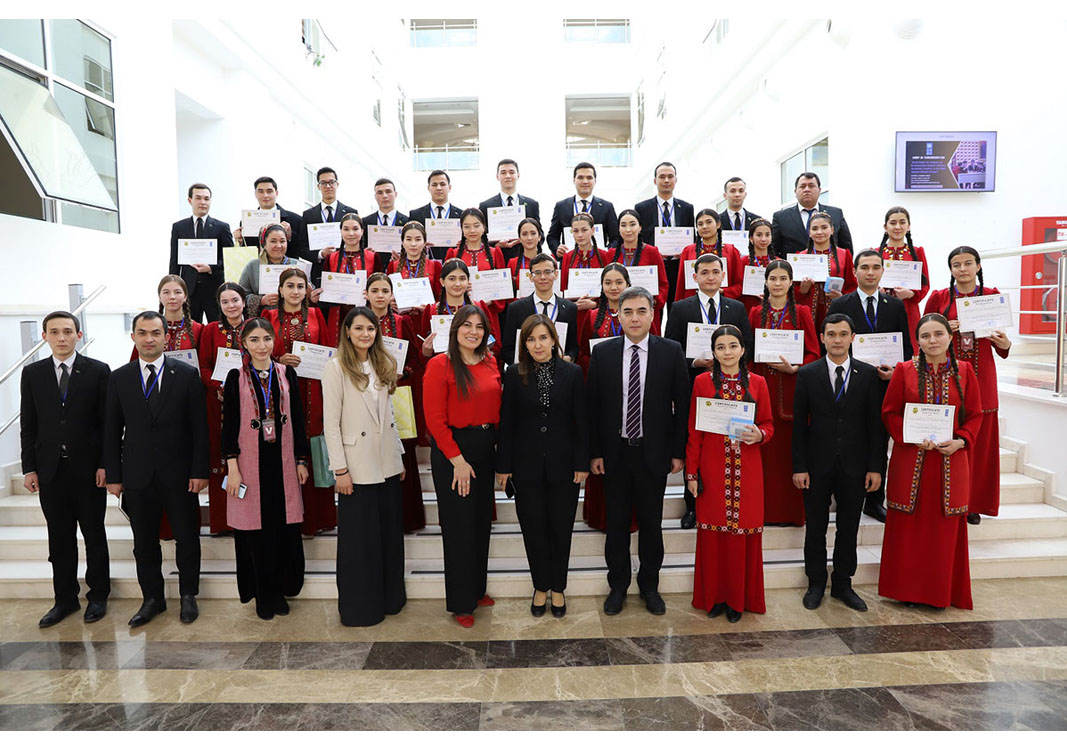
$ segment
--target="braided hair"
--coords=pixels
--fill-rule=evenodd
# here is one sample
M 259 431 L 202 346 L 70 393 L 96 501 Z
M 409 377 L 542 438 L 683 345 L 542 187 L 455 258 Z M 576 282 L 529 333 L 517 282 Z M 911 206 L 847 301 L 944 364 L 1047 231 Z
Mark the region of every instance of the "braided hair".
M 713 351 L 718 339 L 725 335 L 734 336 L 744 348 L 744 339 L 740 329 L 730 324 L 725 324 L 718 327 L 712 334 L 711 343 Z M 755 402 L 749 391 L 749 375 L 743 350 L 739 362 L 739 381 L 742 388 L 742 401 Z M 721 393 L 722 389 L 722 376 L 721 365 L 717 357 L 712 356 L 712 377 L 716 394 Z
M 188 289 L 186 283 L 180 276 L 167 274 L 162 278 L 157 287 L 157 298 L 162 291 L 163 287 L 169 283 L 175 283 L 179 285 L 185 295 L 185 299 L 183 303 L 183 330 L 189 337 L 195 347 L 198 343 L 193 335 L 192 320 Z M 162 301 L 159 302 L 159 314 L 163 315 L 165 310 Z
M 884 224 L 887 224 L 889 219 L 893 214 L 900 213 L 904 215 L 908 221 L 909 227 L 905 234 L 906 244 L 910 257 L 913 262 L 918 262 L 919 260 L 912 238 L 910 228 L 910 214 L 906 208 L 902 206 L 893 206 L 885 213 Z M 889 235 L 888 231 L 885 231 L 878 248 L 881 254 L 887 246 Z M 928 278 L 924 272 L 921 278 L 923 284 L 928 283 Z
M 437 314 L 446 314 L 445 303 L 446 305 L 447 292 L 443 290 L 444 281 L 453 271 L 458 270 L 462 271 L 469 279 L 470 275 L 469 269 L 465 262 L 456 257 L 448 260 L 444 263 L 440 276 L 442 287 L 442 295 L 436 306 Z M 468 291 L 464 291 L 464 306 L 473 304 Z
M 282 298 L 281 289 L 285 282 L 292 277 L 297 277 L 301 279 L 305 282 L 305 293 L 300 303 L 300 310 L 302 326 L 306 326 L 308 320 L 309 310 L 309 302 L 308 302 L 310 287 L 307 276 L 303 270 L 295 266 L 286 269 L 279 275 L 278 286 L 279 301 L 278 310 L 278 316 L 279 324 L 286 313 L 284 309 L 284 302 Z
M 821 219 L 827 221 L 831 227 L 831 232 L 829 240 L 829 250 L 830 260 L 833 262 L 835 271 L 834 276 L 841 276 L 841 266 L 837 251 L 837 247 L 834 235 L 834 227 L 832 219 L 828 213 L 819 210 L 810 216 L 809 225 L 817 219 Z M 809 233 L 807 248 L 808 252 L 815 252 L 814 242 Z
M 766 328 L 769 320 L 771 308 L 769 288 L 765 279 L 763 298 L 761 306 L 760 323 L 760 328 Z M 794 327 L 799 326 L 794 293 L 794 284 L 790 283 L 787 294 L 787 305 L 786 310 Z M 794 281 L 793 270 L 788 260 L 776 259 L 768 264 L 765 270 L 765 278 L 774 270 L 784 270 L 788 273 L 790 282 Z
M 423 235 L 424 244 L 416 266 L 415 277 L 423 277 L 427 258 L 427 252 L 425 243 L 427 233 L 424 225 L 420 221 L 413 220 L 406 223 L 400 232 L 401 242 L 403 242 L 405 235 L 416 230 Z M 405 250 L 405 260 L 407 260 Z
M 345 221 L 352 220 L 356 220 L 359 224 L 362 230 L 358 250 L 361 254 L 367 248 L 368 238 L 365 221 L 358 213 L 348 212 L 342 216 L 339 223 L 339 227 L 343 225 Z M 345 253 L 344 241 L 342 238 L 342 243 L 341 252 Z
M 755 231 L 758 227 L 766 227 L 770 230 L 773 228 L 771 222 L 763 218 L 753 219 L 750 225 L 748 248 L 748 254 L 750 262 L 754 264 L 756 260 L 756 256 L 754 244 L 752 238 Z M 767 250 L 768 257 L 773 258 L 774 254 L 773 244 L 769 244 Z
M 629 274 L 625 265 L 615 262 L 611 262 L 604 266 L 601 273 L 601 291 L 598 299 L 597 308 L 597 313 L 593 327 L 594 331 L 599 329 L 608 313 L 609 307 L 609 302 L 603 290 L 603 281 L 608 271 L 617 271 L 622 275 L 628 288 L 631 284 Z
M 483 232 L 480 239 L 481 245 L 478 250 L 470 250 L 466 236 L 463 235 L 457 249 L 457 257 L 461 257 L 464 251 L 471 253 L 472 257 L 476 259 L 475 253 L 484 252 L 488 263 L 491 269 L 496 269 L 495 261 L 488 243 L 487 234 L 487 221 L 484 213 L 478 208 L 471 207 L 466 209 L 461 212 L 460 219 L 461 224 L 468 217 L 472 217 L 479 221 L 483 226 Z
M 579 212 L 571 220 L 572 226 L 575 221 L 584 221 L 588 223 L 591 229 L 595 229 L 595 219 L 589 212 Z M 592 249 L 592 253 L 598 250 L 595 233 L 592 233 L 590 238 Z
M 717 226 L 716 243 L 714 248 L 706 249 L 698 232 L 696 239 L 696 248 L 698 256 L 704 252 L 712 252 L 717 255 L 722 255 L 721 251 L 722 247 L 722 219 L 718 212 L 710 208 L 706 208 L 699 211 L 696 215 L 694 225 L 702 216 L 707 216 L 715 220 Z
M 984 293 L 984 278 L 981 266 L 981 259 L 978 251 L 972 247 L 968 246 L 959 246 L 952 250 L 948 256 L 948 265 L 951 272 L 952 260 L 956 257 L 963 254 L 969 254 L 973 256 L 978 264 L 977 281 L 978 279 L 977 292 L 977 296 L 982 296 Z M 950 279 L 948 303 L 941 314 L 946 317 L 954 302 L 956 295 L 956 281 L 954 276 Z
M 958 392 L 960 396 L 960 405 L 957 411 L 957 424 L 961 425 L 965 422 L 966 412 L 964 404 L 964 392 L 962 386 L 958 363 L 950 345 L 947 350 L 948 363 Z M 919 337 L 919 331 L 924 324 L 931 321 L 943 326 L 948 333 L 951 341 L 952 333 L 948 319 L 942 314 L 934 312 L 925 315 L 918 321 L 915 331 L 916 341 Z M 916 366 L 918 378 L 918 390 L 920 398 L 924 398 L 926 383 L 926 373 L 927 363 L 925 353 L 921 347 L 917 356 L 918 362 Z

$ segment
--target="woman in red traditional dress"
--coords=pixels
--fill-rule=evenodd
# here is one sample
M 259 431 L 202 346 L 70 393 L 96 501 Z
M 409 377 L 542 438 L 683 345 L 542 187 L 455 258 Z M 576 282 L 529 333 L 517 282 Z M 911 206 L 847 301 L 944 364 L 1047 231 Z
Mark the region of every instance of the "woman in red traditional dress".
M 765 379 L 770 397 L 775 439 L 762 449 L 765 526 L 802 526 L 805 520 L 803 494 L 792 482 L 792 429 L 794 392 L 799 365 L 790 364 L 782 357 L 779 363 L 753 363 L 751 370 Z M 786 260 L 774 260 L 767 266 L 765 288 L 762 305 L 752 308 L 749 318 L 752 329 L 802 330 L 804 334 L 804 365 L 819 359 L 819 347 L 810 310 L 795 303 L 792 268 Z
M 771 245 L 772 239 L 772 223 L 764 219 L 760 218 L 752 221 L 750 228 L 748 251 L 747 255 L 742 256 L 739 283 L 743 286 L 745 269 L 749 266 L 766 268 L 775 258 Z M 740 298 L 748 313 L 762 303 L 762 296 L 748 295 L 742 294 Z
M 428 305 L 423 308 L 419 330 L 419 336 L 422 340 L 421 354 L 426 362 L 436 354 L 434 341 L 435 335 L 432 331 L 431 322 L 433 316 L 440 315 L 453 316 L 463 306 L 473 304 L 481 308 L 486 314 L 490 323 L 490 349 L 496 358 L 500 354 L 501 341 L 499 320 L 494 310 L 489 306 L 495 303 L 473 302 L 469 296 L 470 283 L 468 266 L 461 260 L 453 258 L 445 261 L 441 271 L 442 289 L 441 297 L 436 304 Z
M 696 216 L 697 241 L 683 249 L 678 260 L 678 271 L 674 302 L 696 295 L 696 288 L 687 288 L 686 284 L 692 282 L 692 273 L 686 273 L 686 261 L 695 261 L 701 254 L 712 253 L 723 259 L 726 279 L 730 284 L 721 286 L 721 292 L 732 299 L 740 299 L 743 281 L 742 270 L 742 259 L 736 247 L 731 244 L 723 244 L 721 240 L 721 217 L 715 210 L 708 208 L 699 211 Z
M 733 325 L 722 325 L 712 334 L 713 362 L 712 371 L 698 374 L 693 386 L 689 419 L 689 436 L 686 448 L 686 478 L 688 490 L 696 497 L 697 529 L 693 606 L 708 612 L 709 618 L 725 613 L 729 622 L 738 622 L 745 610 L 762 614 L 766 611 L 763 581 L 762 543 L 764 491 L 760 444 L 770 441 L 775 432 L 770 399 L 764 379 L 757 374 L 749 374 L 744 363 L 744 345 L 741 331 Z M 712 399 L 753 402 L 755 423 L 743 426 L 738 438 L 697 429 L 698 403 Z
M 237 283 L 228 282 L 219 286 L 215 297 L 221 313 L 220 320 L 209 324 L 202 329 L 198 350 L 198 356 L 202 382 L 205 386 L 210 450 L 211 474 L 209 478 L 209 515 L 210 533 L 216 535 L 229 532 L 230 528 L 226 522 L 227 492 L 222 486 L 222 482 L 228 471 L 227 464 L 222 456 L 221 441 L 224 376 L 222 381 L 212 379 L 218 359 L 220 350 L 228 350 L 226 360 L 232 361 L 233 369 L 241 368 L 243 361 L 240 333 L 244 322 L 245 298 L 248 292 Z
M 561 264 L 561 288 L 566 292 L 569 279 L 569 272 L 571 268 L 585 269 L 602 268 L 608 263 L 606 250 L 598 249 L 594 233 L 595 221 L 590 213 L 577 213 L 572 219 L 571 226 L 574 248 L 564 254 Z M 579 313 L 596 308 L 597 303 L 595 299 L 583 294 L 575 300 Z M 576 295 L 566 295 L 572 298 Z
M 621 264 L 630 268 L 637 266 L 651 266 L 657 268 L 658 288 L 648 290 L 654 297 L 654 316 L 651 333 L 660 336 L 662 313 L 667 301 L 669 286 L 662 257 L 655 246 L 642 243 L 640 238 L 641 226 L 639 217 L 634 209 L 625 209 L 619 215 L 619 230 L 621 242 L 609 256 L 611 262 Z
M 375 273 L 369 277 L 366 289 L 367 304 L 378 319 L 380 336 L 408 341 L 408 348 L 403 369 L 399 374 L 397 387 L 411 386 L 413 407 L 417 434 L 422 435 L 426 430 L 422 402 L 422 361 L 418 354 L 421 344 L 412 327 L 410 317 L 393 312 L 393 283 L 387 274 Z M 417 455 L 417 438 L 401 440 L 404 448 L 403 461 L 405 474 L 401 482 L 404 533 L 408 533 L 426 527 L 422 488 Z
M 301 269 L 294 268 L 283 271 L 279 278 L 279 305 L 277 309 L 267 311 L 264 316 L 273 326 L 277 334 L 274 341 L 274 358 L 288 368 L 300 366 L 299 343 L 308 343 L 328 346 L 326 324 L 319 308 L 308 308 L 308 279 Z M 304 536 L 311 536 L 336 527 L 337 521 L 334 487 L 318 487 L 310 480 L 303 488 L 304 516 L 301 528 Z M 298 377 L 299 391 L 304 414 L 307 439 L 323 435 L 323 399 L 320 379 Z
M 813 214 L 810 219 L 808 248 L 800 254 L 812 254 L 829 255 L 828 264 L 830 277 L 843 279 L 843 288 L 839 290 L 826 291 L 824 283 L 805 278 L 798 282 L 799 286 L 795 296 L 798 303 L 810 307 L 816 331 L 821 329 L 822 322 L 828 313 L 829 304 L 834 299 L 855 290 L 859 286 L 855 277 L 851 253 L 846 249 L 837 247 L 833 235 L 833 225 L 830 215 L 821 211 Z
M 883 404 L 882 417 L 894 445 L 888 469 L 886 489 L 887 510 L 879 576 L 879 595 L 910 604 L 922 603 L 939 609 L 949 605 L 972 610 L 966 519 L 972 486 L 970 466 L 971 454 L 982 420 L 982 399 L 979 382 L 970 364 L 951 357 L 952 332 L 948 320 L 939 313 L 929 313 L 920 320 L 916 333 L 921 353 L 912 360 L 896 364 Z M 955 407 L 953 438 L 937 444 L 928 439 L 919 444 L 904 442 L 904 416 L 909 404 L 935 404 Z
M 390 261 L 387 271 L 389 275 L 399 273 L 402 280 L 425 277 L 429 279 L 434 298 L 439 298 L 441 290 L 440 274 L 442 265 L 441 261 L 432 258 L 428 251 L 425 225 L 417 221 L 408 221 L 401 230 L 401 240 L 403 247 L 403 254 L 397 259 Z M 421 309 L 411 308 L 413 326 L 417 324 L 418 320 L 421 316 Z
M 365 249 L 365 229 L 363 220 L 358 214 L 348 213 L 341 218 L 340 225 L 342 240 L 342 247 L 326 257 L 323 264 L 323 273 L 351 275 L 361 271 L 367 276 L 375 270 L 375 252 Z M 333 347 L 337 345 L 341 323 L 347 314 L 354 306 L 340 303 L 328 303 L 328 308 L 326 313 L 327 327 L 326 345 Z
M 983 337 L 976 336 L 975 332 L 960 333 L 957 312 L 960 298 L 1001 294 L 995 287 L 985 287 L 980 256 L 974 248 L 962 246 L 950 251 L 948 263 L 953 278 L 949 288 L 932 292 L 927 300 L 926 313 L 939 312 L 947 318 L 953 334 L 953 355 L 956 361 L 969 363 L 974 370 L 981 388 L 983 411 L 981 425 L 976 431 L 975 439 L 969 450 L 971 478 L 968 523 L 979 524 L 982 515 L 995 516 L 999 514 L 1000 495 L 999 421 L 998 417 L 999 401 L 995 354 L 1002 358 L 1008 358 L 1011 342 L 1003 330 L 996 330 Z
M 910 229 L 910 215 L 906 208 L 898 205 L 889 209 L 885 215 L 884 234 L 879 247 L 884 260 L 918 262 L 922 264 L 921 286 L 918 290 L 901 287 L 885 288 L 884 293 L 897 297 L 903 301 L 908 316 L 909 330 L 912 336 L 912 350 L 918 349 L 914 334 L 920 315 L 920 304 L 930 290 L 930 280 L 928 264 L 924 249 L 913 244 Z
M 465 263 L 468 268 L 478 271 L 503 269 L 507 267 L 501 250 L 498 246 L 489 247 L 486 238 L 487 224 L 483 212 L 477 208 L 468 208 L 463 211 L 460 218 L 463 237 L 459 247 L 449 249 L 445 256 L 446 260 L 457 258 Z M 499 317 L 504 313 L 508 300 L 494 300 L 486 303 L 487 308 L 493 311 L 493 316 L 499 327 Z M 494 357 L 499 358 L 499 336 L 497 336 L 497 350 L 494 350 Z
M 527 279 L 529 290 L 525 296 L 520 293 L 522 278 L 529 273 L 530 265 L 533 259 L 541 252 L 545 236 L 539 221 L 533 217 L 522 219 L 518 226 L 518 237 L 521 249 L 521 254 L 507 261 L 507 266 L 511 271 L 516 297 L 527 296 L 532 293 L 532 279 Z

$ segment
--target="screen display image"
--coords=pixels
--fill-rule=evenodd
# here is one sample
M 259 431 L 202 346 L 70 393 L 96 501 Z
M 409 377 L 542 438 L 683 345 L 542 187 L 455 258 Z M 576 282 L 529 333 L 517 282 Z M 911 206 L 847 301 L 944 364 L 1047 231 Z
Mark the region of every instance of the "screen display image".
M 996 131 L 912 131 L 896 133 L 896 150 L 895 191 L 900 192 L 990 192 L 995 190 Z

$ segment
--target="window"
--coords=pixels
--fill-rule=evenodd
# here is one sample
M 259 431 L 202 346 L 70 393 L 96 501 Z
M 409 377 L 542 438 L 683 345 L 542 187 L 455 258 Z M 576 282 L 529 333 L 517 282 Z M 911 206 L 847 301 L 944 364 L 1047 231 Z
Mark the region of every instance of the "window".
M 567 166 L 572 166 L 582 161 L 588 161 L 602 167 L 631 166 L 631 95 L 603 95 L 599 96 L 567 96 L 565 102 Z
M 813 172 L 819 175 L 821 186 L 821 197 L 827 195 L 829 191 L 829 182 L 828 137 L 827 136 L 785 159 L 781 163 L 781 203 L 785 205 L 793 202 L 795 198 L 795 190 L 794 186 L 797 178 L 802 172 Z
M 713 53 L 721 46 L 730 30 L 730 21 L 727 19 L 716 19 L 709 30 L 702 43 L 707 45 L 710 53 Z
M 380 59 L 374 50 L 370 50 L 372 76 L 372 81 L 375 88 L 376 96 L 372 106 L 372 117 L 378 126 L 382 127 L 382 118 L 383 66 Z
M 310 208 L 319 202 L 319 195 L 317 192 L 317 187 L 315 175 L 315 171 L 305 165 L 304 170 L 304 182 L 305 194 L 304 198 L 305 208 Z
M 410 140 L 408 135 L 406 111 L 407 99 L 402 89 L 398 88 L 398 97 L 397 101 L 398 109 L 398 120 L 399 142 L 402 149 L 406 151 L 410 148 Z
M 38 19 L 5 19 L 0 21 L 0 49 L 4 50 L 5 54 L 11 54 L 36 66 L 44 68 L 44 38 L 42 21 Z
M 477 170 L 480 164 L 479 119 L 478 99 L 473 98 L 459 99 L 445 99 L 421 100 L 413 102 L 414 155 L 414 171 L 430 171 L 436 169 L 455 170 Z
M 569 43 L 579 43 L 624 44 L 630 42 L 630 23 L 628 19 L 564 19 L 564 40 Z
M 302 19 L 302 41 L 304 45 L 306 57 L 311 59 L 313 65 L 317 67 L 323 63 L 328 52 L 337 52 L 336 47 L 325 33 L 319 21 L 315 19 Z
M 660 47 L 656 60 L 656 66 L 658 73 L 656 85 L 656 89 L 658 94 L 656 117 L 661 120 L 666 118 L 667 110 L 667 72 L 666 63 L 667 51 L 666 44 Z
M 643 89 L 639 86 L 636 96 L 637 124 L 637 146 L 643 145 L 644 137 L 645 111 L 645 97 Z
M 477 42 L 477 19 L 411 19 L 410 24 L 410 43 L 412 48 L 474 46 Z

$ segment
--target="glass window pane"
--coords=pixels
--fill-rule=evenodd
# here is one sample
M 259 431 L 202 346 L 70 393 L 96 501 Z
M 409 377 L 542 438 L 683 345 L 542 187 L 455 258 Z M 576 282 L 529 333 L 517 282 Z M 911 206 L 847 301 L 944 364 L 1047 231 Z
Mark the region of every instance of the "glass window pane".
M 797 178 L 805 169 L 804 153 L 801 152 L 781 163 L 781 203 L 786 204 L 792 202 L 795 198 L 795 193 L 794 184 Z
M 113 86 L 110 41 L 77 20 L 51 20 L 53 67 L 56 74 L 76 84 L 81 85 L 91 92 L 109 100 L 113 100 Z
M 826 191 L 829 187 L 828 137 L 816 143 L 806 149 L 807 171 L 812 171 L 819 175 L 823 191 Z
M 42 22 L 38 19 L 0 19 L 0 50 L 6 51 L 40 67 L 44 67 L 44 51 Z
M 110 208 L 117 208 L 117 172 L 115 138 L 114 110 L 64 86 L 55 84 L 55 100 L 88 157 L 100 180 L 106 188 L 112 202 Z
M 68 203 L 60 203 L 60 224 L 118 233 L 119 229 L 118 213 L 114 211 L 105 211 L 78 204 Z

